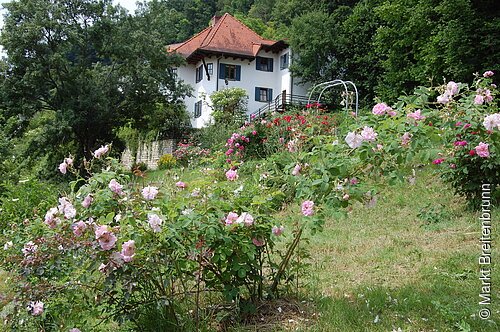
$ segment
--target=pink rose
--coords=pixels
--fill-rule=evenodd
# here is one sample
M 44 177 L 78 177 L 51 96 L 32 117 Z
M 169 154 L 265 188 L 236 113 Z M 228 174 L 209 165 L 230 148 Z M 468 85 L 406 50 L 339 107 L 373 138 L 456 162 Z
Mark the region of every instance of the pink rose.
M 115 237 L 114 233 L 109 230 L 107 225 L 99 225 L 101 226 L 96 226 L 95 233 L 96 240 L 98 240 L 99 244 L 103 250 L 110 250 L 114 247 L 117 240 L 116 235 Z
M 300 164 L 296 164 L 293 170 L 292 171 L 292 175 L 295 176 L 299 175 L 302 168 Z
M 437 159 L 436 159 L 431 163 L 437 165 L 441 164 L 444 160 L 444 158 L 439 158 Z
M 40 301 L 33 302 L 33 301 L 29 303 L 27 308 L 30 313 L 34 316 L 38 316 L 42 314 L 44 310 L 44 303 Z
M 253 217 L 250 213 L 244 212 L 237 218 L 238 219 L 234 222 L 238 224 L 243 224 L 248 227 L 252 226 L 254 222 L 254 218 Z
M 304 216 L 312 216 L 314 213 L 314 202 L 309 200 L 307 200 L 302 203 L 301 209 Z
M 373 107 L 372 112 L 375 115 L 383 115 L 387 112 L 392 111 L 392 109 L 385 103 L 378 103 Z
M 182 181 L 178 181 L 175 185 L 179 188 L 182 189 L 186 188 L 187 185 L 183 182 Z
M 109 151 L 109 149 L 108 145 L 104 145 L 106 146 L 102 146 L 93 153 L 96 159 L 97 157 L 98 159 Z
M 366 141 L 375 141 L 378 135 L 374 130 L 372 127 L 369 127 L 365 126 L 361 133 L 361 137 Z
M 360 134 L 357 134 L 353 132 L 349 132 L 346 136 L 345 138 L 345 142 L 347 143 L 349 147 L 353 149 L 357 148 L 361 146 L 364 139 Z
M 284 226 L 273 226 L 272 229 L 272 234 L 274 234 L 276 236 L 280 236 L 284 231 Z
M 66 174 L 67 173 L 67 169 L 68 165 L 64 162 L 60 164 L 58 168 L 59 170 L 62 174 Z
M 153 230 L 155 232 L 161 232 L 161 225 L 163 221 L 157 214 L 148 214 L 148 222 L 150 226 Z
M 82 205 L 84 208 L 88 208 L 91 204 L 93 202 L 93 198 L 90 194 L 88 195 L 84 198 L 84 199 L 82 203 Z
M 478 156 L 485 158 L 489 157 L 490 156 L 489 149 L 489 144 L 481 142 L 480 142 L 478 146 L 475 147 L 475 150 Z
M 488 78 L 486 77 L 490 77 L 494 75 L 494 72 L 489 70 L 490 71 L 486 71 L 483 73 L 483 77 Z
M 73 232 L 75 236 L 79 237 L 82 236 L 87 227 L 86 223 L 82 221 L 78 221 L 72 225 Z
M 252 241 L 255 246 L 260 247 L 264 245 L 265 244 L 264 240 L 255 238 L 253 238 Z
M 238 218 L 239 217 L 237 213 L 233 212 L 229 212 L 225 220 L 225 223 L 226 225 L 230 225 L 234 223 Z
M 154 200 L 158 193 L 159 192 L 157 187 L 150 186 L 146 186 L 148 187 L 143 188 L 142 193 L 143 198 L 147 200 Z
M 484 102 L 484 97 L 481 95 L 476 95 L 474 99 L 474 104 L 478 105 L 482 105 Z
M 225 174 L 228 181 L 233 181 L 237 180 L 239 176 L 238 175 L 236 170 L 229 169 Z
M 108 186 L 111 191 L 119 195 L 122 195 L 123 193 L 123 186 L 118 183 L 115 179 L 112 179 L 109 184 Z
M 135 255 L 135 242 L 134 240 L 130 240 L 125 242 L 122 244 L 122 249 L 121 254 L 124 261 L 125 262 L 130 262 L 133 258 Z

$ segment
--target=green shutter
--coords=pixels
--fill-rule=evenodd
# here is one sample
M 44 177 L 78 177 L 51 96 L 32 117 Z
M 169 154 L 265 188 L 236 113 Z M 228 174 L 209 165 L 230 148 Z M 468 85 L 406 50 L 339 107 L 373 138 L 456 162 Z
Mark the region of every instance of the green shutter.
M 221 63 L 219 67 L 219 79 L 225 79 L 225 64 L 223 64 Z
M 241 67 L 240 65 L 236 65 L 236 81 L 240 81 L 241 79 Z
M 255 101 L 260 101 L 260 88 L 256 87 L 255 88 Z
M 274 59 L 270 58 L 268 64 L 268 71 L 273 72 L 273 60 Z
M 272 101 L 273 99 L 273 91 L 272 89 L 268 89 L 268 101 Z

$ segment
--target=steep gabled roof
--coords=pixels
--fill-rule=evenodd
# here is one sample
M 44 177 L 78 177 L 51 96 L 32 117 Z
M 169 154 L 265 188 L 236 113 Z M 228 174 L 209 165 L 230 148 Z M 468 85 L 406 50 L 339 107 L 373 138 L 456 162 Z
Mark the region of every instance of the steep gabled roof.
M 253 59 L 261 49 L 277 52 L 289 46 L 283 41 L 276 41 L 265 39 L 260 36 L 228 13 L 220 17 L 213 17 L 213 24 L 186 41 L 182 43 L 169 45 L 168 51 L 177 53 L 186 58 L 188 62 L 195 63 L 205 56 L 214 54 Z

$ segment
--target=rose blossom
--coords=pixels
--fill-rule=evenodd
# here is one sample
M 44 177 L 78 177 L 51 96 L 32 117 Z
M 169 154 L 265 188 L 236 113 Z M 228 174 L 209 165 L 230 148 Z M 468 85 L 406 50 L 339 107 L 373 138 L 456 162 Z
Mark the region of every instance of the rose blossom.
M 252 242 L 255 246 L 260 247 L 264 245 L 265 244 L 264 240 L 255 238 L 254 239 L 253 237 Z
M 158 193 L 159 192 L 157 187 L 150 186 L 146 186 L 148 187 L 143 188 L 142 192 L 142 196 L 147 200 L 154 200 Z
M 48 225 L 51 228 L 55 228 L 57 224 L 58 218 L 55 218 L 55 216 L 58 212 L 58 209 L 54 207 L 48 210 L 45 216 L 44 223 Z
M 225 223 L 226 225 L 230 225 L 234 223 L 238 218 L 239 217 L 237 213 L 233 212 L 231 212 L 226 216 Z
M 436 159 L 431 163 L 437 165 L 441 164 L 444 160 L 444 158 L 439 158 L 437 159 Z
M 292 175 L 295 176 L 299 175 L 302 168 L 300 164 L 296 164 L 293 170 L 292 171 Z
M 411 140 L 411 136 L 413 136 L 408 132 L 406 132 L 402 135 L 401 139 L 402 143 L 403 146 L 407 146 L 409 144 Z
M 82 332 L 77 328 L 73 328 L 68 331 L 70 332 Z
M 467 145 L 467 141 L 456 141 L 455 143 L 454 141 L 454 146 L 465 146 Z
M 102 146 L 93 153 L 95 157 L 99 159 L 102 155 L 106 154 L 109 150 L 109 149 L 108 145 L 104 145 L 106 146 Z
M 474 100 L 474 104 L 478 105 L 482 105 L 484 102 L 484 98 L 483 96 L 478 94 L 478 95 L 475 96 Z
M 374 130 L 372 127 L 369 127 L 365 126 L 362 131 L 361 133 L 361 137 L 366 141 L 374 141 L 378 135 Z
M 33 301 L 29 303 L 27 308 L 30 313 L 34 316 L 37 316 L 42 314 L 44 310 L 44 303 L 40 301 L 33 302 Z
M 283 227 L 285 226 L 276 226 L 276 225 L 272 227 L 272 234 L 276 235 L 274 236 L 279 236 L 283 233 L 285 228 Z
M 304 216 L 312 216 L 314 213 L 314 202 L 309 200 L 307 200 L 302 203 L 301 209 Z
M 62 174 L 66 174 L 67 173 L 67 169 L 68 165 L 64 162 L 62 162 L 59 166 L 58 168 L 59 170 Z
M 447 94 L 450 96 L 456 95 L 457 94 L 459 89 L 458 84 L 452 81 L 448 82 L 446 89 Z
M 491 131 L 495 129 L 496 128 L 500 130 L 500 113 L 496 113 L 494 114 L 493 114 L 486 116 L 483 122 L 484 127 L 488 130 Z
M 123 186 L 118 183 L 115 179 L 112 179 L 109 184 L 108 186 L 111 191 L 119 195 L 122 195 L 123 193 Z
M 410 118 L 414 119 L 416 123 L 417 122 L 421 120 L 423 120 L 427 117 L 421 115 L 421 110 L 419 109 L 414 112 L 408 114 L 407 117 Z
M 246 212 L 244 212 L 237 218 L 238 219 L 234 222 L 238 224 L 244 223 L 243 224 L 248 227 L 254 224 L 254 219 L 252 215 Z
M 490 77 L 494 75 L 494 72 L 489 70 L 490 71 L 486 71 L 483 73 L 483 77 L 488 78 L 486 77 Z
M 372 112 L 375 115 L 382 115 L 388 112 L 392 111 L 392 108 L 390 107 L 385 103 L 378 103 L 373 107 Z
M 151 213 L 153 214 L 148 214 L 148 222 L 150 226 L 153 230 L 155 232 L 161 232 L 161 225 L 163 221 L 157 214 Z
M 187 188 L 185 187 L 187 186 L 184 182 L 180 181 L 177 181 L 179 182 L 175 183 L 175 186 L 181 189 Z
M 236 170 L 230 169 L 225 173 L 227 180 L 232 181 L 233 181 L 237 180 L 239 176 L 238 175 Z
M 95 237 L 97 241 L 98 239 L 99 244 L 103 250 L 110 250 L 114 247 L 117 240 L 117 239 L 113 232 L 109 230 L 107 225 L 97 225 L 95 231 Z
M 93 202 L 93 198 L 90 194 L 86 196 L 82 202 L 82 206 L 85 208 L 88 208 L 91 204 Z
M 73 232 L 75 236 L 80 237 L 86 229 L 87 227 L 86 223 L 82 221 L 78 221 L 72 225 Z
M 475 150 L 478 156 L 485 158 L 489 157 L 490 153 L 489 152 L 489 144 L 481 142 L 480 142 L 478 146 L 475 147 Z
M 30 241 L 26 243 L 21 251 L 22 251 L 23 255 L 26 257 L 36 253 L 38 249 L 38 245 L 34 244 L 34 242 L 32 241 Z
M 437 97 L 437 101 L 438 103 L 447 104 L 450 100 L 450 96 L 446 94 L 443 94 Z
M 60 198 L 59 199 L 59 204 L 58 209 L 59 213 L 62 213 L 66 219 L 71 219 L 75 217 L 76 215 L 76 210 L 70 201 L 66 197 L 62 197 Z
M 357 148 L 361 145 L 363 141 L 363 137 L 360 135 L 353 132 L 349 132 L 346 136 L 345 138 L 345 142 L 347 143 L 350 148 Z
M 134 240 L 130 240 L 123 243 L 122 246 L 121 254 L 124 261 L 125 262 L 130 262 L 133 258 L 135 255 L 135 242 Z

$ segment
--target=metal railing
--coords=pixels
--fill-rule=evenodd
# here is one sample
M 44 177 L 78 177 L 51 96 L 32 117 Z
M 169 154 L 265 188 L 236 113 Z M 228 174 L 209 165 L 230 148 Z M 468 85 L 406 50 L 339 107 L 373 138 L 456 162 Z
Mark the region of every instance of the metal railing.
M 308 98 L 306 96 L 285 94 L 283 93 L 277 96 L 273 100 L 268 102 L 268 103 L 249 115 L 249 119 L 250 121 L 264 116 L 269 113 L 276 112 L 285 112 L 288 107 L 295 106 L 306 106 L 308 102 Z

